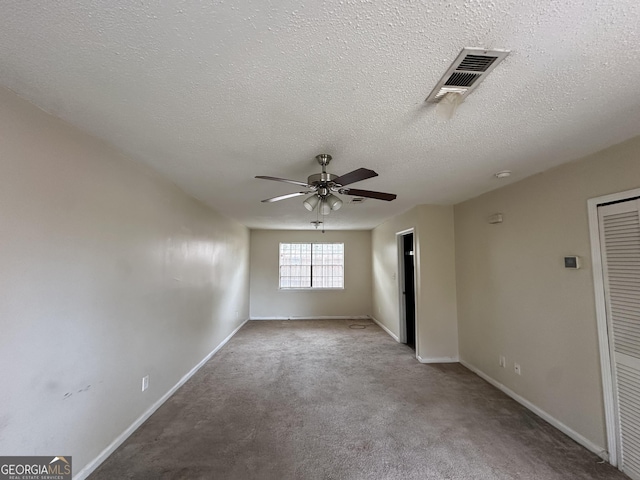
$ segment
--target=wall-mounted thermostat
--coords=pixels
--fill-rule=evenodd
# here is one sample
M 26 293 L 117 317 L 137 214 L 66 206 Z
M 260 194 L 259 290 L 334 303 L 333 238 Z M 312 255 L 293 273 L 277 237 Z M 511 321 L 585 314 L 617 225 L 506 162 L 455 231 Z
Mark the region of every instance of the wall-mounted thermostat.
M 579 269 L 580 267 L 580 258 L 577 256 L 567 256 L 565 257 L 564 258 L 564 264 L 565 268 L 570 269 Z

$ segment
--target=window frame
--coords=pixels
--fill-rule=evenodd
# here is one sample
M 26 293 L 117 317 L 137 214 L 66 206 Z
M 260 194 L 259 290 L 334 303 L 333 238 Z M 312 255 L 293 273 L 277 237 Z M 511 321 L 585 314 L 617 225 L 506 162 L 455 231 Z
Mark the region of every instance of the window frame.
M 278 290 L 284 292 L 295 292 L 326 291 L 344 291 L 346 283 L 345 260 L 345 242 L 311 242 L 299 241 L 297 242 L 279 242 L 278 249 L 278 275 L 277 279 L 278 285 Z M 313 245 L 342 245 L 342 274 L 342 287 L 315 287 L 312 285 L 313 281 Z M 310 287 L 283 287 L 281 272 L 283 266 L 281 263 L 281 259 L 282 245 L 309 245 L 310 249 L 310 264 L 309 281 L 311 285 Z

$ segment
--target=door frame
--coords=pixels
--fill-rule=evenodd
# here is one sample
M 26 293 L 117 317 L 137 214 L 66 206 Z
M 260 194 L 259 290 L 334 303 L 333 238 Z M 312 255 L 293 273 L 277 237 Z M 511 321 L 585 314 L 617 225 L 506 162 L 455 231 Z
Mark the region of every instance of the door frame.
M 612 361 L 610 354 L 610 346 L 608 330 L 604 276 L 604 270 L 602 262 L 602 250 L 598 217 L 598 206 L 605 204 L 623 201 L 640 196 L 640 188 L 634 189 L 589 199 L 587 203 L 591 249 L 591 255 L 598 337 L 605 413 L 605 418 L 609 463 L 617 467 L 619 463 L 619 446 L 618 415 L 613 388 Z
M 419 343 L 418 300 L 419 286 L 418 282 L 419 262 L 415 228 L 413 227 L 397 232 L 396 233 L 397 257 L 397 277 L 399 312 L 399 343 L 407 343 L 406 320 L 406 306 L 404 300 L 404 246 L 403 237 L 409 234 L 413 235 L 413 243 L 412 248 L 414 253 L 413 257 L 414 263 L 414 302 L 415 336 L 415 346 L 416 358 L 419 358 Z

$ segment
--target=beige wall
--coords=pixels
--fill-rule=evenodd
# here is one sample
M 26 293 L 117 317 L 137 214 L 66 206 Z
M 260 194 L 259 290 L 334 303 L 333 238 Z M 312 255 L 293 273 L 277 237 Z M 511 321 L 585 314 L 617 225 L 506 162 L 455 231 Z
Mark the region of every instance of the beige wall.
M 418 275 L 416 286 L 417 330 L 417 353 L 423 361 L 445 361 L 458 360 L 457 328 L 453 206 L 443 206 L 420 205 L 403 214 L 393 218 L 374 229 L 372 233 L 373 277 L 373 316 L 398 337 L 400 325 L 398 277 L 398 254 L 396 233 L 411 228 L 415 228 L 414 239 L 416 246 L 415 256 Z
M 455 217 L 460 355 L 462 359 L 512 390 L 601 448 L 606 445 L 587 214 L 587 199 L 639 187 L 640 183 L 640 137 L 584 159 L 527 179 L 455 206 Z M 584 267 L 576 271 L 563 269 L 564 255 L 579 255 Z M 487 217 L 497 212 L 504 213 L 504 224 L 487 224 Z M 508 369 L 498 368 L 499 354 L 507 355 Z M 523 375 L 517 376 L 512 368 L 515 361 L 521 365 Z
M 371 314 L 371 231 L 328 231 L 324 233 L 318 231 L 261 230 L 251 230 L 251 276 L 250 289 L 251 305 L 250 310 L 251 318 L 327 317 L 328 316 L 365 316 Z M 279 242 L 343 242 L 345 250 L 345 290 L 293 291 L 279 290 Z
M 75 474 L 95 457 L 248 317 L 249 230 L 190 198 L 156 174 L 127 160 L 100 142 L 50 116 L 5 90 L 0 88 L 0 353 L 0 451 L 4 455 L 51 455 L 62 452 L 73 457 Z M 150 389 L 141 393 L 141 378 L 150 374 Z

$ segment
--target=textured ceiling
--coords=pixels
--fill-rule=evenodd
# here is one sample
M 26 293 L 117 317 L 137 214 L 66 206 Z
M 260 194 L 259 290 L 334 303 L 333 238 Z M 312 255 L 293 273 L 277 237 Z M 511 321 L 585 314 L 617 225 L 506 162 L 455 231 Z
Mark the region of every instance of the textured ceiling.
M 309 228 L 316 215 L 303 209 L 301 197 L 271 204 L 259 200 L 298 190 L 294 185 L 254 179 L 255 174 L 302 180 L 320 170 L 313 157 L 320 152 L 335 156 L 328 171 L 339 175 L 359 167 L 373 168 L 381 175 L 352 187 L 398 193 L 395 202 L 368 200 L 358 206 L 348 204 L 325 219 L 329 229 L 371 228 L 417 204 L 453 204 L 640 134 L 640 4 L 637 0 L 493 1 L 409 2 L 405 0 L 300 2 L 231 1 L 201 2 L 4 0 L 0 5 L 0 83 L 51 113 L 113 145 L 131 157 L 151 165 L 187 191 L 223 213 L 253 228 Z M 461 106 L 452 121 L 441 122 L 424 99 L 463 47 L 504 48 L 512 52 Z M 492 174 L 508 168 L 515 173 L 507 182 L 495 179 Z

